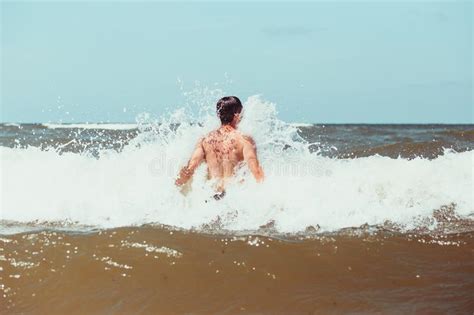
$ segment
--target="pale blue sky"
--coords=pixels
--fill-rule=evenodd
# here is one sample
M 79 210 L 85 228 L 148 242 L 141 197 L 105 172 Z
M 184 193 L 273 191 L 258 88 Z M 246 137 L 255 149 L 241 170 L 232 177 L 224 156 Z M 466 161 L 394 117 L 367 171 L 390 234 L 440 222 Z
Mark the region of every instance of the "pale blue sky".
M 227 92 L 245 99 L 252 94 L 262 94 L 265 99 L 275 102 L 283 120 L 295 122 L 348 123 L 473 123 L 472 46 L 472 5 L 469 1 L 431 2 L 427 1 L 371 2 L 350 2 L 335 1 L 308 3 L 210 3 L 112 2 L 1 2 L 1 51 L 2 55 L 1 82 L 2 121 L 17 122 L 74 121 L 134 121 L 136 113 L 147 111 L 159 116 L 167 108 L 178 107 L 184 100 L 177 78 L 181 79 L 188 89 L 197 80 L 210 87 L 217 83 L 224 86 Z

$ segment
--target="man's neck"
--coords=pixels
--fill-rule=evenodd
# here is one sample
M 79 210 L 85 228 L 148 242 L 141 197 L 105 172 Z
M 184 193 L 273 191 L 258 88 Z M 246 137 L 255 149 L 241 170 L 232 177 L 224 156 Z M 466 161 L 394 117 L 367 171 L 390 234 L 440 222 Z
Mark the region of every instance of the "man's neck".
M 232 131 L 236 129 L 236 127 L 234 125 L 230 124 L 224 124 L 226 125 L 221 125 L 220 129 L 226 131 Z

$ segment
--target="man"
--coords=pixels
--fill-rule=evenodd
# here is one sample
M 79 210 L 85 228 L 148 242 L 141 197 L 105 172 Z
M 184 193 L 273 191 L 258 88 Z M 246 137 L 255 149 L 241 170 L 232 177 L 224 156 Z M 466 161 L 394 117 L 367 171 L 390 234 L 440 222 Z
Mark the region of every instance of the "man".
M 218 101 L 216 106 L 217 114 L 221 122 L 221 126 L 204 137 L 199 140 L 188 164 L 182 168 L 175 183 L 178 186 L 182 186 L 188 182 L 192 177 L 196 168 L 204 161 L 207 163 L 208 173 L 208 179 L 212 179 L 216 180 L 214 189 L 218 192 L 214 197 L 217 200 L 222 198 L 225 194 L 225 184 L 235 174 L 235 170 L 245 161 L 257 182 L 261 182 L 264 178 L 264 174 L 257 157 L 256 146 L 252 138 L 242 134 L 236 129 L 241 119 L 242 103 L 236 96 L 228 96 L 222 98 Z

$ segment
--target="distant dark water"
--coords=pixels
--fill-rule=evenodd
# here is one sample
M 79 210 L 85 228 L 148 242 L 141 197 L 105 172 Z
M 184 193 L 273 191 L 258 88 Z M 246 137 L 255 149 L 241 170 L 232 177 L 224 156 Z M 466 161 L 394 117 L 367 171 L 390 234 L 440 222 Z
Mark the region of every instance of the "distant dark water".
M 315 124 L 297 126 L 301 139 L 308 142 L 309 150 L 325 156 L 341 158 L 351 158 L 378 155 L 391 157 L 416 158 L 414 157 L 434 158 L 442 154 L 447 148 L 459 152 L 474 150 L 474 125 L 444 125 L 438 124 L 428 125 L 356 124 Z M 135 125 L 117 124 L 100 124 L 92 125 L 84 124 L 66 125 L 24 124 L 10 124 L 2 123 L 0 127 L 0 146 L 9 147 L 37 147 L 43 149 L 52 149 L 62 152 L 89 152 L 96 153 L 101 150 L 114 150 L 119 151 L 139 134 L 144 131 Z
M 468 151 L 474 149 L 474 125 L 315 125 L 308 127 L 300 127 L 300 132 L 303 138 L 309 141 L 315 141 L 316 139 L 322 143 L 331 145 L 338 149 L 329 154 L 338 157 L 357 157 L 368 156 L 378 154 L 382 156 L 412 158 L 419 156 L 429 158 L 435 157 L 443 153 L 444 149 L 451 149 L 458 152 Z

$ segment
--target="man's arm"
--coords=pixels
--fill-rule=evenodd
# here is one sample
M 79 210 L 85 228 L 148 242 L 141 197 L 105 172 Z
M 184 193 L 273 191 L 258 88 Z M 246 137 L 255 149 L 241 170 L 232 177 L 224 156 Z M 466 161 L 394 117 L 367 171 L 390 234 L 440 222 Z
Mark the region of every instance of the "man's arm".
M 204 160 L 205 156 L 204 150 L 202 146 L 202 140 L 203 139 L 199 140 L 193 153 L 187 165 L 188 166 L 183 167 L 180 172 L 177 179 L 176 179 L 175 183 L 177 186 L 181 186 L 188 182 L 189 180 L 193 175 L 195 170 L 202 162 Z
M 256 146 L 254 141 L 251 137 L 247 136 L 244 136 L 243 151 L 244 160 L 246 161 L 249 168 L 255 178 L 257 182 L 259 182 L 263 181 L 264 177 L 264 173 L 262 168 L 260 167 L 259 162 L 257 157 Z

